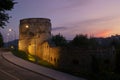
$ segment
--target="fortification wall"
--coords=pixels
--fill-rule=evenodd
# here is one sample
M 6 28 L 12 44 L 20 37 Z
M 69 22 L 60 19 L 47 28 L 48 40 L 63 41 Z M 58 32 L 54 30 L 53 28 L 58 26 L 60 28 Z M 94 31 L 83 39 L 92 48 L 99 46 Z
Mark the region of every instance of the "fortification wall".
M 72 48 L 64 47 L 65 48 L 59 47 L 52 47 L 49 45 L 50 44 L 46 42 L 42 44 L 43 54 L 41 57 L 42 59 L 47 61 L 48 62 L 52 64 L 58 68 L 64 69 L 69 71 L 76 72 L 86 73 L 91 72 L 95 70 L 99 70 L 102 71 L 106 70 L 110 71 L 114 70 L 115 66 L 114 67 L 115 61 L 115 57 L 116 55 L 113 49 L 112 48 L 104 49 L 100 48 L 102 49 L 94 49 L 96 50 L 89 49 L 89 50 L 78 48 L 70 47 Z
M 20 31 L 19 40 L 19 50 L 27 51 L 28 52 L 34 55 L 38 54 L 37 53 L 37 50 L 39 46 L 37 45 L 39 45 L 43 42 L 51 38 L 51 24 L 50 19 L 44 18 L 26 18 L 28 19 L 24 19 L 20 20 L 19 33 Z

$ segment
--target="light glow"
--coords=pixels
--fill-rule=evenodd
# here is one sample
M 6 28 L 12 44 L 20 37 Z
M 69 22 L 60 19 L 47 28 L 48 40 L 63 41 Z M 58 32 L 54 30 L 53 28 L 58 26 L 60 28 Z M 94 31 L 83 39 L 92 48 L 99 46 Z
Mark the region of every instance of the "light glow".
M 10 33 L 12 30 L 13 29 L 9 29 Z
M 28 54 L 28 60 L 35 62 L 35 59 L 32 55 Z
M 29 28 L 29 26 L 27 25 L 24 27 Z

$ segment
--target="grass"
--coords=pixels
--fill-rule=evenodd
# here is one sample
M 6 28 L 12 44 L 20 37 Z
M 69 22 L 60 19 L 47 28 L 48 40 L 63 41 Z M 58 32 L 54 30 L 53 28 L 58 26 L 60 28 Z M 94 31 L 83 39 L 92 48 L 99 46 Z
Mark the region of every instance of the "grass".
M 23 51 L 16 50 L 12 50 L 12 52 L 14 55 L 23 59 L 31 62 L 39 65 L 43 65 L 42 66 L 54 69 L 55 67 L 51 64 L 44 60 L 43 60 L 36 56 L 28 54 Z
M 13 50 L 12 53 L 16 56 L 28 61 L 32 62 L 36 64 L 41 65 L 45 67 L 46 67 L 57 70 L 63 72 L 77 76 L 82 77 L 80 76 L 85 77 L 86 77 L 85 74 L 82 74 L 68 71 L 63 69 L 59 69 L 55 67 L 51 64 L 46 61 L 39 58 L 33 55 L 27 54 L 25 52 L 17 50 Z
M 16 56 L 21 58 L 25 60 L 28 60 L 28 56 L 25 52 L 16 50 L 12 50 L 12 53 Z

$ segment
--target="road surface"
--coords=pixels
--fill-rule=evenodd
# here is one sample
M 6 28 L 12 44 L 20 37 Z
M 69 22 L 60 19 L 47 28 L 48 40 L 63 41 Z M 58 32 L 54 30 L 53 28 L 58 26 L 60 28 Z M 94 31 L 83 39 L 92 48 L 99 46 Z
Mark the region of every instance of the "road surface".
M 4 54 L 4 50 L 3 52 L 0 48 L 0 80 L 54 80 L 50 78 L 36 73 L 32 72 L 17 66 L 5 60 L 1 55 L 2 54 Z

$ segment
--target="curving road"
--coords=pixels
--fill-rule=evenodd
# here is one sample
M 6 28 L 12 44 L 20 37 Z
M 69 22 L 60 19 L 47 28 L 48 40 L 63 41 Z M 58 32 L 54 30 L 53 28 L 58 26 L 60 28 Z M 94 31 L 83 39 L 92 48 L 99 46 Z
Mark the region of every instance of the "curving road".
M 15 65 L 5 60 L 1 55 L 2 54 L 4 54 L 4 51 L 0 49 L 0 80 L 54 80 L 52 79 L 51 79 L 48 77 L 35 73 L 22 68 Z

